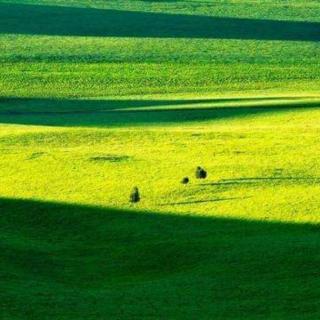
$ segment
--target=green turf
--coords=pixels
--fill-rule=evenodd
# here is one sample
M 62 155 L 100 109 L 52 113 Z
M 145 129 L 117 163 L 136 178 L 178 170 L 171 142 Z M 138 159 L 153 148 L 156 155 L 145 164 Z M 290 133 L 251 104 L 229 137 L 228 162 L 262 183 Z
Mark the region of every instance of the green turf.
M 74 2 L 50 1 L 47 6 L 41 1 L 5 1 L 0 3 L 1 64 L 0 85 L 1 95 L 12 96 L 80 97 L 117 96 L 156 94 L 215 94 L 250 91 L 254 94 L 278 93 L 317 92 L 320 84 L 319 46 L 320 6 L 317 2 L 296 1 L 288 7 L 283 1 L 261 1 L 257 9 L 254 3 L 225 1 L 220 5 L 199 1 L 96 1 Z
M 320 3 L 316 1 L 219 1 L 116 1 L 0 0 L 0 7 L 0 283 L 0 319 L 6 319 L 254 319 L 319 319 L 319 269 L 320 115 Z M 140 188 L 142 201 L 134 206 L 128 203 L 130 191 L 135 184 Z M 195 180 L 195 169 L 200 164 L 208 170 L 208 178 L 203 181 Z M 190 185 L 181 185 L 180 180 L 187 175 L 190 179 Z
M 310 319 L 317 319 L 319 315 L 318 301 L 319 285 L 319 227 L 311 225 L 296 225 L 223 219 L 130 212 L 43 202 L 2 199 L 1 204 L 1 245 L 2 263 L 6 268 L 0 295 L 2 305 L 6 310 L 4 319 L 112 319 Z

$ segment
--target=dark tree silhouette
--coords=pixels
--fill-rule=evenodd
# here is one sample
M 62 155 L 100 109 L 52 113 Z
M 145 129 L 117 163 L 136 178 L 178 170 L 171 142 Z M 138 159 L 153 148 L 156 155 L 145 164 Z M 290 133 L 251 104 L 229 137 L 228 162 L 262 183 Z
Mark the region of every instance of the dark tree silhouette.
M 188 184 L 189 182 L 190 181 L 188 177 L 184 177 L 181 181 L 182 184 Z
M 140 195 L 138 187 L 134 187 L 131 192 L 130 197 L 130 202 L 132 203 L 136 203 L 140 201 Z
M 198 166 L 196 170 L 196 173 L 195 174 L 197 179 L 205 179 L 207 177 L 207 173 L 202 167 Z

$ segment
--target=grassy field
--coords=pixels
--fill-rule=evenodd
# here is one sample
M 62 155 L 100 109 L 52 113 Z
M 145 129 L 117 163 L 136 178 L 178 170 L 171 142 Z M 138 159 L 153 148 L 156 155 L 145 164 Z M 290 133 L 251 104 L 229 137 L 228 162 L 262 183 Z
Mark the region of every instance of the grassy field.
M 316 1 L 214 1 L 116 1 L 0 0 L 0 7 L 0 249 L 0 319 L 185 319 L 319 319 L 320 181 L 320 3 Z M 129 194 L 133 186 L 139 186 L 142 198 L 139 204 L 129 204 Z M 195 169 L 199 164 L 208 170 L 208 179 L 201 181 L 195 179 Z M 181 185 L 180 180 L 189 175 L 190 185 Z

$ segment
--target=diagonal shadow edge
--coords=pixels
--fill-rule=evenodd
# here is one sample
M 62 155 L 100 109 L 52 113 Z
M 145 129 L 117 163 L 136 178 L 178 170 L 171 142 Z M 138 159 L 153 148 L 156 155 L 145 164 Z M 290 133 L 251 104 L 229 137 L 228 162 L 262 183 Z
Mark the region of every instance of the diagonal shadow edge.
M 173 298 L 183 285 L 188 285 L 188 295 L 182 295 L 178 301 L 189 301 L 184 297 L 190 297 L 190 304 L 196 309 L 200 285 L 205 295 L 209 294 L 212 299 L 204 313 L 222 314 L 223 304 L 214 304 L 215 299 L 226 299 L 231 306 L 241 303 L 241 313 L 250 312 L 253 306 L 259 309 L 268 301 L 274 301 L 279 294 L 300 299 L 319 294 L 319 287 L 314 285 L 318 275 L 319 224 L 306 224 L 256 221 L 147 212 L 139 210 L 126 210 L 22 199 L 0 198 L 0 234 L 2 286 L 7 289 L 0 293 L 3 311 L 18 316 L 26 312 L 34 318 L 50 315 L 53 319 L 57 308 L 61 312 L 70 314 L 79 319 L 85 318 L 104 305 L 105 314 L 118 314 L 119 306 L 107 302 L 129 295 L 129 299 L 122 298 L 122 305 L 130 310 L 133 299 L 141 299 L 141 285 L 146 294 L 159 302 L 157 306 L 159 312 L 163 311 L 183 317 L 183 310 L 175 304 L 169 306 L 164 302 L 165 298 Z M 273 307 L 285 313 L 290 304 L 287 299 L 282 299 Z M 239 288 L 247 293 L 256 294 L 258 299 L 247 301 L 247 294 L 230 295 L 230 292 L 238 292 Z M 139 316 L 148 314 L 148 303 L 138 303 Z M 309 289 L 306 295 L 300 284 L 302 278 Z M 43 287 L 50 299 L 42 299 Z M 59 297 L 68 296 L 67 303 Z M 81 307 L 82 301 L 86 301 L 85 308 Z M 92 292 L 96 293 L 96 298 L 92 300 Z M 165 291 L 159 294 L 159 288 Z M 271 282 L 276 287 L 270 288 Z M 212 291 L 212 286 L 219 290 Z
M 2 4 L 0 6 L 0 34 L 21 34 L 75 36 L 120 37 L 165 38 L 192 38 L 215 39 L 280 40 L 303 41 L 320 41 L 320 23 L 314 22 L 258 19 L 223 17 L 217 17 L 175 14 L 142 12 L 70 7 L 18 4 Z
M 200 121 L 214 121 L 226 119 L 232 119 L 243 118 L 252 116 L 308 110 L 318 110 L 320 107 L 320 101 L 317 99 L 306 100 L 294 99 L 288 102 L 286 97 L 282 100 L 277 98 L 262 99 L 226 99 L 164 100 L 74 100 L 52 99 L 28 99 L 11 98 L 0 100 L 0 123 L 15 124 L 58 126 L 121 127 L 126 126 L 189 123 Z M 230 103 L 230 105 L 224 106 L 216 106 L 215 103 Z M 248 105 L 236 104 L 242 102 L 250 103 Z M 205 106 L 201 106 L 202 102 Z

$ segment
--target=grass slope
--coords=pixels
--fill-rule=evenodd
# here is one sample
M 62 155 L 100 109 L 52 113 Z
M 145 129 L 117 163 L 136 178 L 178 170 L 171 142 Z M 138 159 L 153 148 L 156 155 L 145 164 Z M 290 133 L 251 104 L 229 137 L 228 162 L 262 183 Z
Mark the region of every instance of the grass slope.
M 317 319 L 320 315 L 318 306 L 319 282 L 319 227 L 311 225 L 298 225 L 232 220 L 133 212 L 32 201 L 1 199 L 1 267 L 6 270 L 0 296 L 3 309 L 3 319 L 16 319 L 23 315 L 23 319 L 131 319 L 219 319 Z
M 45 3 L 41 1 L 1 1 L 0 6 L 0 36 L 1 42 L 0 61 L 1 65 L 0 90 L 2 96 L 82 97 L 143 95 L 148 94 L 211 94 L 252 92 L 277 93 L 317 92 L 319 87 L 319 56 L 320 4 L 313 1 L 296 1 L 288 7 L 281 1 L 259 1 L 258 3 L 225 1 L 217 6 L 212 2 L 192 1 L 85 1 L 53 1 Z
M 305 319 L 319 319 L 318 299 L 319 293 L 319 242 L 320 140 L 319 55 L 320 5 L 318 1 L 219 1 L 168 1 L 0 0 L 0 172 L 0 235 L 1 319 Z M 136 206 L 128 205 L 128 195 L 133 185 L 139 185 L 143 200 Z M 196 165 L 202 165 L 209 171 L 208 179 L 200 182 L 193 179 Z M 191 183 L 184 187 L 179 181 L 185 176 L 191 177 Z
M 318 222 L 319 162 L 319 103 L 317 99 L 262 99 L 256 98 L 240 99 L 182 100 L 87 100 L 7 99 L 2 101 L 0 140 L 2 181 L 1 194 L 6 197 L 30 198 L 106 206 L 127 207 L 130 189 L 136 184 L 141 188 L 143 199 L 138 208 L 145 210 L 247 218 L 303 222 Z M 207 168 L 209 176 L 205 182 L 199 182 L 193 178 L 196 165 L 201 165 Z M 179 183 L 183 176 L 190 176 L 191 185 L 183 186 Z

